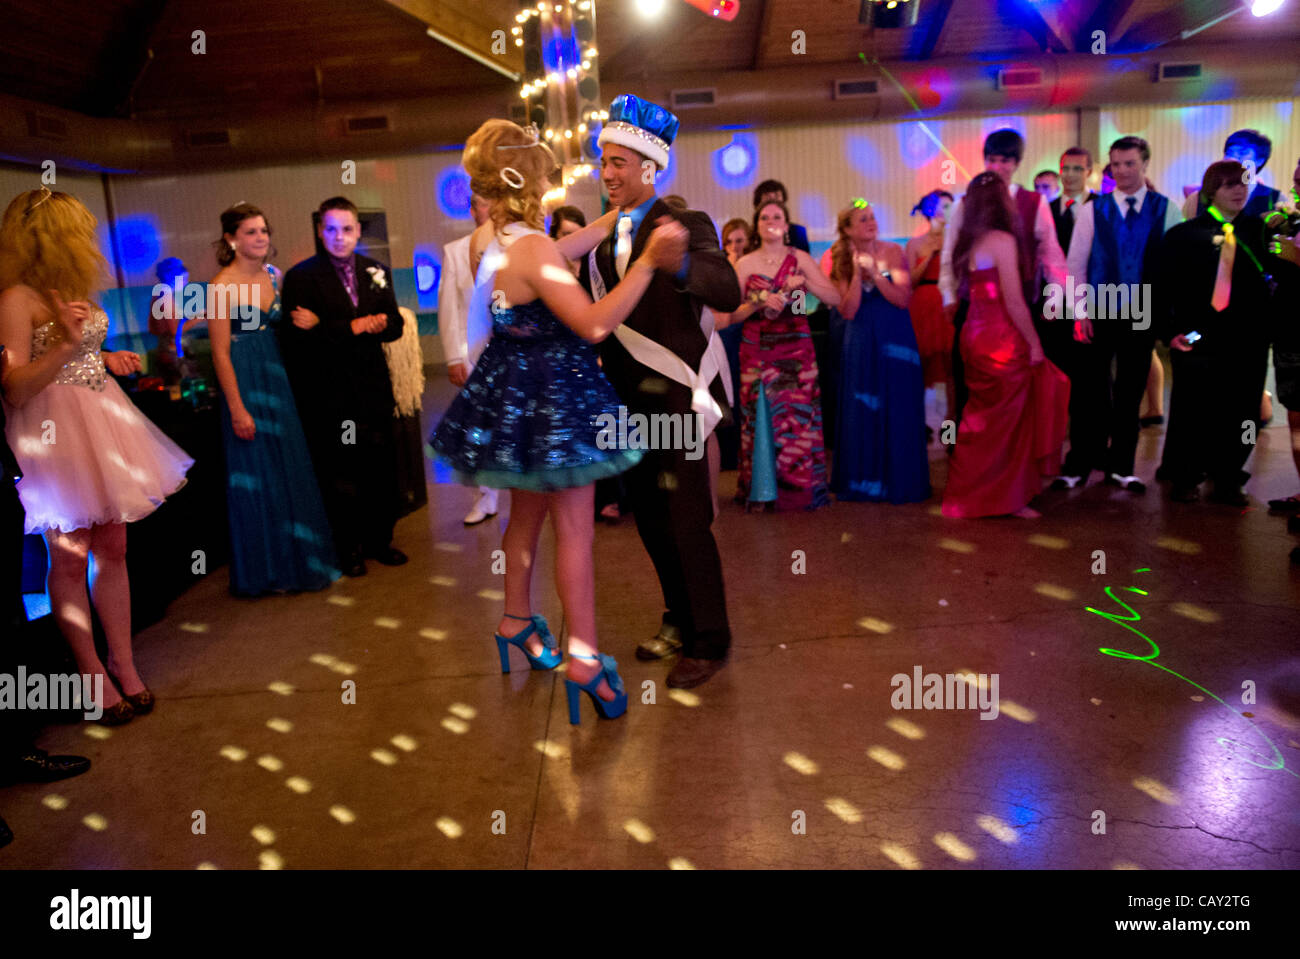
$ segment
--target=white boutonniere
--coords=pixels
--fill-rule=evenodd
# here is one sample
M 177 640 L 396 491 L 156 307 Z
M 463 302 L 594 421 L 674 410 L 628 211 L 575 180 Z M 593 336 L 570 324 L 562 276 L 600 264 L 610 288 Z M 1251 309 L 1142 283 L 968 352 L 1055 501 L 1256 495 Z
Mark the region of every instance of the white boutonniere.
M 1224 241 L 1224 234 L 1218 234 L 1214 236 L 1212 241 L 1215 247 L 1217 248 L 1221 247 Z
M 376 266 L 368 267 L 366 271 L 370 274 L 372 282 L 372 286 L 379 289 L 385 289 L 387 284 L 384 270 L 380 267 Z

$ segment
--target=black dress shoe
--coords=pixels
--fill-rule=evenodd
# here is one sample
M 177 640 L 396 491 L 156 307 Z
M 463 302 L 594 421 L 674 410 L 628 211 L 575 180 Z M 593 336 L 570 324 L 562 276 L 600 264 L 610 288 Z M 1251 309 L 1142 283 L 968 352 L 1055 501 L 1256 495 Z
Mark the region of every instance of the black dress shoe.
M 390 566 L 399 566 L 408 562 L 408 557 L 404 553 L 397 549 L 392 547 L 386 547 L 383 549 L 369 554 L 369 558 L 373 559 L 383 565 Z
M 688 689 L 696 687 L 706 682 L 725 665 L 726 659 L 706 659 L 682 657 L 670 672 L 665 683 L 671 688 Z
M 1238 487 L 1216 485 L 1207 498 L 1210 502 L 1237 507 L 1245 507 L 1249 505 L 1249 500 L 1245 492 Z
M 91 762 L 88 758 L 70 755 L 59 755 L 51 756 L 43 750 L 32 749 L 23 755 L 9 761 L 0 776 L 6 783 L 31 782 L 49 783 L 68 778 L 85 772 L 90 768 Z
M 1082 476 L 1066 474 L 1060 474 L 1052 482 L 1050 486 L 1051 490 L 1070 490 L 1080 486 L 1086 485 L 1086 477 Z

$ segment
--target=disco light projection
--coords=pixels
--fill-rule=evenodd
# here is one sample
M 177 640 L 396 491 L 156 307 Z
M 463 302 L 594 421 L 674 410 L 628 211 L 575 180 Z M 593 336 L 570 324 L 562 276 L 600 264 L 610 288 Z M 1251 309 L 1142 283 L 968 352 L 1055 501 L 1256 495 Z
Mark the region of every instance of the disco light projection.
M 895 85 L 912 108 L 917 112 L 918 116 L 924 117 L 924 111 L 909 92 L 877 58 L 868 59 L 861 51 L 858 55 L 864 64 L 876 67 L 889 81 Z M 954 163 L 968 182 L 973 177 L 970 173 L 929 128 L 924 121 L 920 119 L 918 126 L 944 154 L 950 160 Z
M 1145 662 L 1182 680 L 1215 700 L 1235 715 L 1247 722 L 1250 726 L 1271 748 L 1274 761 L 1264 764 L 1243 756 L 1244 762 L 1262 769 L 1281 770 L 1299 779 L 1300 775 L 1287 767 L 1280 751 L 1268 736 L 1246 716 L 1240 713 L 1215 694 L 1199 684 L 1155 661 L 1160 654 L 1160 649 L 1151 639 L 1133 625 L 1141 620 L 1140 614 L 1112 592 L 1112 587 L 1107 586 L 1104 591 L 1110 599 L 1121 607 L 1127 615 L 1085 607 L 1086 611 L 1097 615 L 1134 633 L 1147 642 L 1152 650 L 1147 656 L 1104 647 L 1097 649 L 1100 653 L 1118 658 Z M 1240 748 L 1249 750 L 1256 755 L 1245 743 L 1225 737 L 1216 737 L 1216 742 L 1226 748 Z M 1123 589 L 1130 592 L 1145 596 L 1148 591 L 1130 586 Z M 1134 573 L 1149 572 L 1151 568 L 1141 568 Z
M 468 175 L 457 165 L 445 170 L 438 176 L 436 194 L 439 208 L 445 215 L 455 219 L 468 219 L 470 215 L 471 188 Z

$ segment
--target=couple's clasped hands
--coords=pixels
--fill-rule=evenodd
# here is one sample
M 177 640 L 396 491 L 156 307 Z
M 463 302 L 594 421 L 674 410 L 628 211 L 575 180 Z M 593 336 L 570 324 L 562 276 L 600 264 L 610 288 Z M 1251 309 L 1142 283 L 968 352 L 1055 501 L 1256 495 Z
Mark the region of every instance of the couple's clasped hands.
M 351 322 L 351 328 L 354 335 L 383 332 L 387 325 L 387 317 L 383 314 L 374 314 L 355 318 Z M 303 330 L 309 330 L 317 326 L 320 321 L 318 316 L 312 311 L 304 307 L 297 307 L 291 311 L 291 317 L 294 325 Z

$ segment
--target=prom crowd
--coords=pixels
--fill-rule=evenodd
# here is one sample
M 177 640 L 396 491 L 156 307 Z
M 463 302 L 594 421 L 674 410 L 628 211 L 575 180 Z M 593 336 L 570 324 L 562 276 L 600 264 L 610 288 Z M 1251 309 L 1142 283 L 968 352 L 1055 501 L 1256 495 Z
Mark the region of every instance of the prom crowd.
M 838 500 L 916 503 L 932 497 L 930 447 L 948 454 L 944 517 L 1036 516 L 1051 494 L 1085 487 L 1091 475 L 1136 496 L 1151 482 L 1134 464 L 1140 430 L 1164 424 L 1161 341 L 1169 346 L 1173 382 L 1163 460 L 1155 475 L 1179 504 L 1207 498 L 1241 506 L 1255 431 L 1272 417 L 1265 381 L 1271 348 L 1280 402 L 1300 410 L 1300 261 L 1294 241 L 1300 162 L 1288 197 L 1259 183 L 1271 145 L 1257 130 L 1238 130 L 1181 203 L 1147 179 L 1150 146 L 1136 135 L 1114 141 L 1098 194 L 1090 151 L 1073 145 L 1026 190 L 1014 181 L 1026 148 L 1018 131 L 998 129 L 984 140 L 984 167 L 960 197 L 936 188 L 912 209 L 924 225 L 904 246 L 882 239 L 872 202 L 854 198 L 838 214 L 833 245 L 814 261 L 805 228 L 791 220 L 785 185 L 768 179 L 754 190 L 752 211 L 722 226 L 678 197 L 658 197 L 645 165 L 664 170 L 679 122 L 664 108 L 625 94 L 614 101 L 599 141 L 608 212 L 590 224 L 576 207 L 543 208 L 556 160 L 536 130 L 490 119 L 465 144 L 475 232 L 445 247 L 438 316 L 449 380 L 459 391 L 425 448 L 479 494 L 465 525 L 497 515 L 502 491 L 510 491 L 504 611 L 493 636 L 504 672 L 515 648 L 534 670 L 554 670 L 564 659 L 545 619 L 533 612 L 531 572 L 545 518 L 555 527 L 556 577 L 569 639 L 566 685 L 571 722 L 579 723 L 583 694 L 602 718 L 622 716 L 628 699 L 614 659 L 598 651 L 592 542 L 595 521 L 631 513 L 665 595 L 659 632 L 636 647 L 638 658 L 671 662 L 670 687 L 698 687 L 724 666 L 731 643 L 721 559 L 712 532 L 720 468 L 738 469 L 736 502 L 747 511 L 816 510 Z M 357 206 L 336 196 L 318 207 L 321 253 L 282 273 L 273 266 L 272 226 L 259 208 L 242 202 L 221 213 L 206 321 L 221 398 L 233 593 L 246 596 L 313 590 L 408 558 L 391 543 L 399 509 L 394 420 L 419 402 L 418 334 L 398 306 L 388 265 L 356 252 L 363 228 Z M 148 515 L 184 484 L 193 460 L 139 411 L 116 381 L 142 371 L 138 354 L 102 350 L 109 318 L 95 300 L 106 279 L 93 216 L 76 197 L 42 188 L 15 196 L 0 222 L 0 341 L 3 345 L 4 622 L 22 630 L 21 533 L 45 535 L 52 614 L 82 674 L 105 677 L 101 724 L 120 725 L 155 708 L 132 651 L 125 526 Z M 593 423 L 619 410 L 699 419 L 708 454 L 598 443 Z M 6 723 L 0 766 L 8 779 L 54 780 L 86 769 L 81 757 L 48 756 L 32 745 L 33 730 Z M 925 423 L 928 386 L 946 401 L 939 433 Z M 177 362 L 172 324 L 160 327 L 159 362 Z M 1300 414 L 1289 412 L 1293 453 L 1300 470 Z M 1269 503 L 1280 514 L 1300 512 L 1300 494 Z M 108 657 L 99 659 L 90 608 L 102 624 Z

